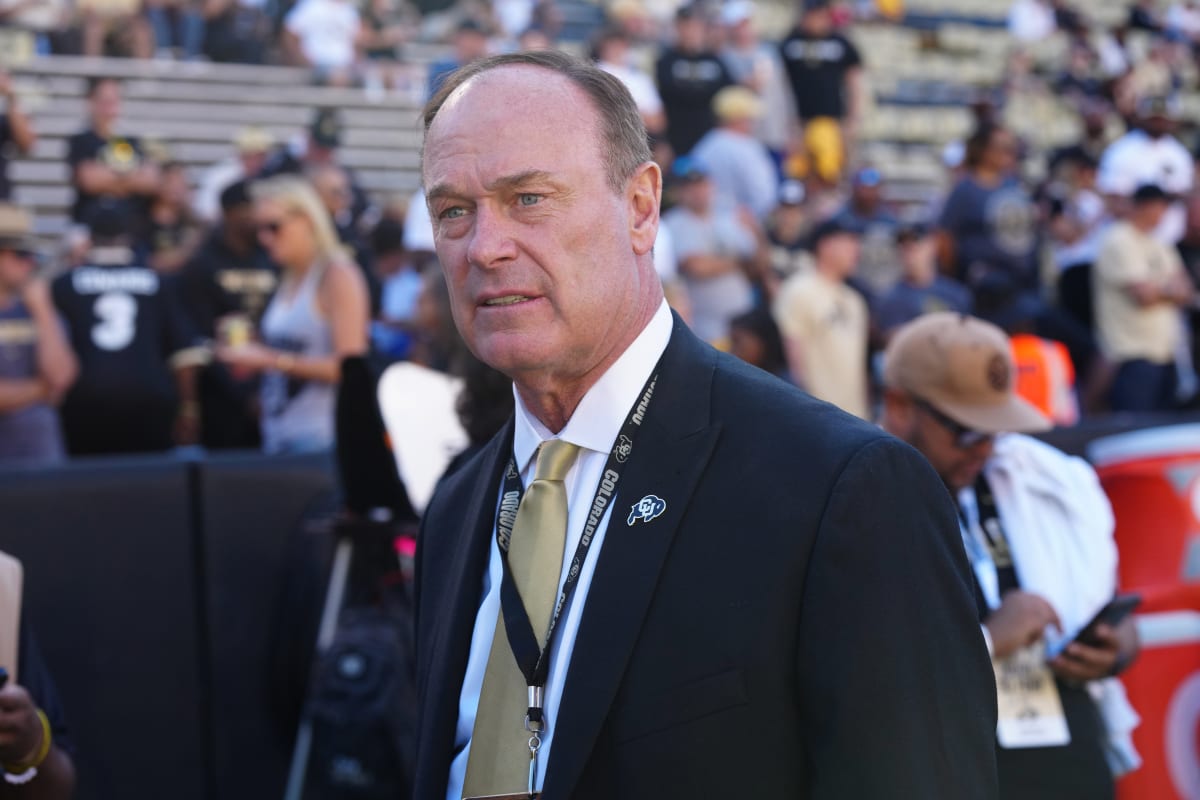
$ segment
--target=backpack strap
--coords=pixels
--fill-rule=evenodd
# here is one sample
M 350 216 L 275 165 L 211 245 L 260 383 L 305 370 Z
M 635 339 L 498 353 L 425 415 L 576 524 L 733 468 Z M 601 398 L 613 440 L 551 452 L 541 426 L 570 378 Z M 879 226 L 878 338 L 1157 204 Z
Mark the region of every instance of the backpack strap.
M 6 669 L 13 683 L 18 682 L 18 657 L 19 627 L 21 615 L 23 571 L 20 561 L 0 551 L 0 665 Z

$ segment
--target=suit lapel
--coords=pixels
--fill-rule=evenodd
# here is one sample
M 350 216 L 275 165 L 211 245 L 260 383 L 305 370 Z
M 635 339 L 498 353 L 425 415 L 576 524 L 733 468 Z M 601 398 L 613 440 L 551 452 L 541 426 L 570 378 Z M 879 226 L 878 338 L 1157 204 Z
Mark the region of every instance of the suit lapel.
M 633 452 L 617 492 L 572 655 L 560 708 L 544 790 L 548 797 L 571 797 L 614 699 L 655 590 L 658 577 L 696 485 L 709 462 L 720 428 L 710 422 L 709 402 L 716 353 L 700 342 L 676 317 L 674 331 L 663 358 L 656 393 L 636 438 Z M 643 498 L 653 495 L 666 503 L 659 516 L 651 518 L 653 511 L 630 521 L 632 508 Z
M 509 423 L 487 446 L 480 459 L 480 465 L 476 473 L 476 488 L 470 491 L 470 501 L 462 516 L 463 530 L 427 530 L 424 535 L 451 536 L 458 542 L 446 574 L 425 578 L 443 581 L 451 589 L 442 595 L 447 605 L 438 619 L 438 629 L 432 638 L 430 652 L 420 659 L 425 666 L 437 665 L 437 670 L 428 676 L 425 687 L 427 694 L 423 703 L 419 740 L 427 745 L 418 755 L 415 797 L 444 796 L 454 745 L 460 695 L 490 550 L 490 538 L 494 528 L 495 505 L 502 473 L 502 460 L 511 450 L 513 423 L 511 417 Z M 429 608 L 422 613 L 437 614 L 438 610 Z

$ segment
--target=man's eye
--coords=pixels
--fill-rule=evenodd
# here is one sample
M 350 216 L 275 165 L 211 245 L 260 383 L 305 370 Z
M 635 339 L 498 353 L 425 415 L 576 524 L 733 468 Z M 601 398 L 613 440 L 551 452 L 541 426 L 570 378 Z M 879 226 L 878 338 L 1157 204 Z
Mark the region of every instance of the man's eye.
M 460 218 L 465 212 L 463 208 L 459 207 L 451 207 L 442 211 L 439 215 L 439 219 L 448 220 Z
M 541 198 L 541 195 L 528 193 L 523 193 L 518 196 L 518 201 L 520 205 L 526 207 L 533 206 L 540 202 Z

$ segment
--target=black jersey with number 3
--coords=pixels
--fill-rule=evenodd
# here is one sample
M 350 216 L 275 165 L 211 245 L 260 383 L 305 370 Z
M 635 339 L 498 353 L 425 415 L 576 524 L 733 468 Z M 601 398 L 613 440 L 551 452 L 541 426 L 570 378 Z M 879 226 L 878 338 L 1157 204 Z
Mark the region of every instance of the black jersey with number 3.
M 71 453 L 128 452 L 165 449 L 170 446 L 170 425 L 178 398 L 168 359 L 195 341 L 172 280 L 126 258 L 109 263 L 83 265 L 56 279 L 52 288 L 54 301 L 68 327 L 73 348 L 80 360 L 80 376 L 63 404 L 62 417 Z

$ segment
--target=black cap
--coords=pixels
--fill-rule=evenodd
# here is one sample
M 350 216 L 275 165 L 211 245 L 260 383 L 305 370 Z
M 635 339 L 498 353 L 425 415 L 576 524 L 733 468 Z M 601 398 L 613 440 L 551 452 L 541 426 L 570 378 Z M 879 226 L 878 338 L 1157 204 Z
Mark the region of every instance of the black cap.
M 383 255 L 403 251 L 404 247 L 403 236 L 404 232 L 403 223 L 389 217 L 383 217 L 371 232 L 371 248 L 375 255 Z
M 702 11 L 700 7 L 697 3 L 684 3 L 677 8 L 675 17 L 676 21 L 702 18 Z
M 316 111 L 310 129 L 310 134 L 313 142 L 320 147 L 332 149 L 340 146 L 341 134 L 341 127 L 338 110 L 334 108 L 323 108 Z
M 233 183 L 227 187 L 221 192 L 220 199 L 220 204 L 222 211 L 227 212 L 235 208 L 247 205 L 252 202 L 249 191 L 249 182 L 245 180 L 241 180 Z
M 108 241 L 126 236 L 131 233 L 131 221 L 128 207 L 122 202 L 110 200 L 100 200 L 85 215 L 84 221 L 94 241 Z
M 838 214 L 819 223 L 810 234 L 810 249 L 815 250 L 823 239 L 840 234 L 850 234 L 858 237 L 862 232 L 861 227 L 850 218 L 842 214 Z
M 484 25 L 478 20 L 472 17 L 467 17 L 458 23 L 455 29 L 455 33 L 471 33 L 486 36 L 488 32 Z
M 914 221 L 903 224 L 897 229 L 895 236 L 898 244 L 905 244 L 923 239 L 929 234 L 930 230 L 929 226 L 922 222 L 918 222 Z
M 1139 185 L 1131 197 L 1134 204 L 1138 205 L 1153 202 L 1168 202 L 1173 198 L 1163 188 L 1156 184 L 1150 183 Z

